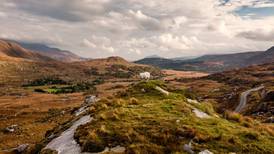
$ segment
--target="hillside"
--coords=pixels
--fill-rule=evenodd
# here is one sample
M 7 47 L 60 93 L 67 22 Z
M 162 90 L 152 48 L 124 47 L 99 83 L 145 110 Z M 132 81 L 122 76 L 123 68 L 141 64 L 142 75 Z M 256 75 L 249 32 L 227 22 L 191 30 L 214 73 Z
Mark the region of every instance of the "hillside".
M 264 52 L 260 51 L 230 54 L 214 55 L 207 55 L 192 59 L 182 60 L 175 59 L 153 58 L 147 58 L 140 60 L 136 61 L 136 63 L 152 65 L 153 66 L 159 67 L 165 69 L 172 69 L 186 71 L 202 71 L 211 73 L 224 71 L 227 70 L 244 67 L 251 65 L 255 65 L 260 64 L 272 62 L 274 61 L 274 47 L 273 47 L 268 50 Z
M 210 75 L 202 78 L 196 79 L 181 79 L 174 81 L 174 85 L 186 87 L 194 93 L 195 93 L 197 98 L 202 99 L 211 99 L 217 102 L 214 106 L 218 109 L 218 112 L 223 113 L 226 109 L 234 111 L 239 103 L 240 99 L 242 93 L 251 89 L 259 87 L 263 85 L 264 87 L 263 89 L 252 93 L 248 96 L 247 100 L 247 104 L 241 112 L 242 114 L 252 116 L 257 119 L 267 122 L 273 122 L 272 118 L 274 110 L 273 102 L 274 80 L 274 63 L 267 63 L 269 64 L 255 65 L 244 68 L 239 69 L 235 69 Z
M 30 50 L 31 50 L 38 53 L 49 57 L 56 60 L 66 62 L 80 61 L 84 59 L 81 57 L 69 51 L 63 50 L 57 48 L 53 48 L 43 44 L 33 43 L 17 42 L 19 44 L 24 48 Z
M 20 58 L 20 60 L 0 59 L 0 72 L 1 70 L 0 79 L 0 84 L 4 85 L 15 86 L 21 85 L 33 80 L 50 77 L 57 77 L 66 81 L 70 81 L 79 82 L 83 81 L 86 82 L 91 81 L 97 78 L 112 79 L 121 79 L 136 78 L 140 72 L 148 71 L 157 76 L 161 75 L 161 71 L 155 68 L 150 66 L 131 63 L 119 57 L 111 57 L 104 59 L 98 59 L 87 61 L 83 61 L 70 63 L 66 63 L 55 61 L 46 61 L 48 62 L 40 61 L 29 61 L 28 59 Z M 16 50 L 16 54 L 17 53 L 21 55 L 25 53 L 25 49 L 18 47 L 23 50 Z
M 33 52 L 22 47 L 19 44 L 12 42 L 1 40 L 0 41 L 0 57 L 5 58 L 12 59 L 16 59 L 16 58 L 29 60 L 38 61 L 52 61 L 52 59 L 46 56 L 44 56 L 40 54 Z
M 251 57 L 247 59 L 246 60 L 247 63 L 250 64 L 256 64 L 269 63 L 274 62 L 274 46 L 272 47 L 266 51 L 262 53 L 255 56 Z
M 108 99 L 103 99 L 97 103 L 94 103 L 90 108 L 89 112 L 94 119 L 89 123 L 78 127 L 74 137 L 79 144 L 84 152 L 101 152 L 107 147 L 112 149 L 116 149 L 126 154 L 137 153 L 153 153 L 157 154 L 172 153 L 198 153 L 207 149 L 214 153 L 274 153 L 273 136 L 272 127 L 264 124 L 258 123 L 247 117 L 228 112 L 223 115 L 217 114 L 208 102 L 200 102 L 190 99 L 187 93 L 183 93 L 184 90 L 174 89 L 169 85 L 159 81 L 150 81 L 148 82 L 140 82 L 129 87 L 126 92 L 114 98 Z M 170 91 L 169 95 L 165 95 L 155 89 L 160 87 Z

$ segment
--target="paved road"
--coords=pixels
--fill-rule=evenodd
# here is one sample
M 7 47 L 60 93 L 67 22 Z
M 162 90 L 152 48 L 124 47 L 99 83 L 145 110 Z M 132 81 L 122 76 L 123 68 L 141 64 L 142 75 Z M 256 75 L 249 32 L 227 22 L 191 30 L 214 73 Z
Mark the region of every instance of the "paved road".
M 236 109 L 235 108 L 235 112 L 241 112 L 244 107 L 245 107 L 247 99 L 247 96 L 252 92 L 258 91 L 264 88 L 264 86 L 259 86 L 261 87 L 254 88 L 246 91 L 242 93 L 240 98 L 240 102 Z

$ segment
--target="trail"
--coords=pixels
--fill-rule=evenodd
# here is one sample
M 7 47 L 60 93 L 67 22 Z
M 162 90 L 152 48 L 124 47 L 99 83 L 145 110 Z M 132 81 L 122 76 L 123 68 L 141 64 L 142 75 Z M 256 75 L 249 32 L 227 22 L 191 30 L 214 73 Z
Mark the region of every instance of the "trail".
M 236 109 L 235 108 L 234 112 L 241 112 L 242 110 L 246 105 L 247 100 L 247 96 L 252 92 L 258 91 L 264 88 L 264 86 L 259 86 L 261 87 L 254 88 L 246 91 L 242 93 L 241 94 L 240 98 L 240 102 Z

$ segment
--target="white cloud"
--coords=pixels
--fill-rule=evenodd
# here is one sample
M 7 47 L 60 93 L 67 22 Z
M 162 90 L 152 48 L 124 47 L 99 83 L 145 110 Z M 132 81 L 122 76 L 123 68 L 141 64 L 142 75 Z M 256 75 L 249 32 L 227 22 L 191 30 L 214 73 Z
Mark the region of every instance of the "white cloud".
M 243 17 L 236 14 L 235 11 L 245 7 L 255 8 L 270 7 L 273 5 L 273 1 L 267 0 L 230 0 L 227 4 L 222 0 L 174 0 L 170 1 L 164 0 L 58 0 L 46 0 L 42 1 L 32 0 L 0 0 L 0 27 L 1 31 L 0 36 L 4 38 L 32 41 L 34 42 L 38 41 L 62 48 L 68 49 L 85 56 L 96 58 L 114 55 L 119 55 L 131 59 L 135 59 L 154 54 L 169 57 L 194 55 L 249 50 L 262 50 L 267 48 L 273 44 L 273 37 L 274 13 L 271 17 L 252 18 L 252 14 Z

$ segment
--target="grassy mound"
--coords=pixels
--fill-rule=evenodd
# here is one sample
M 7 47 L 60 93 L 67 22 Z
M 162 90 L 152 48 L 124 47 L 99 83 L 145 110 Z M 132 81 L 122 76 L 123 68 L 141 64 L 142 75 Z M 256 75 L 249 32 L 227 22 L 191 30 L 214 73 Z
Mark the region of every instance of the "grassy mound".
M 95 120 L 88 124 L 78 128 L 76 133 L 75 138 L 84 151 L 93 152 L 100 152 L 106 147 L 114 147 L 119 145 L 126 147 L 126 153 L 153 153 L 157 154 L 166 153 L 184 153 L 183 146 L 193 140 L 193 150 L 196 152 L 207 149 L 215 153 L 226 153 L 230 152 L 243 153 L 274 153 L 274 141 L 273 126 L 268 126 L 252 121 L 252 119 L 241 118 L 241 120 L 237 120 L 238 115 L 226 114 L 226 119 L 217 115 L 211 105 L 206 103 L 195 104 L 187 103 L 184 93 L 174 92 L 167 96 L 162 95 L 153 89 L 156 85 L 162 88 L 169 88 L 163 82 L 157 81 L 151 81 L 149 82 L 142 82 L 131 87 L 127 93 L 111 100 L 104 99 L 91 107 L 91 111 L 94 115 Z M 192 111 L 196 108 L 210 115 L 210 118 L 202 119 L 195 116 Z M 245 123 L 252 123 L 252 125 L 245 125 Z

